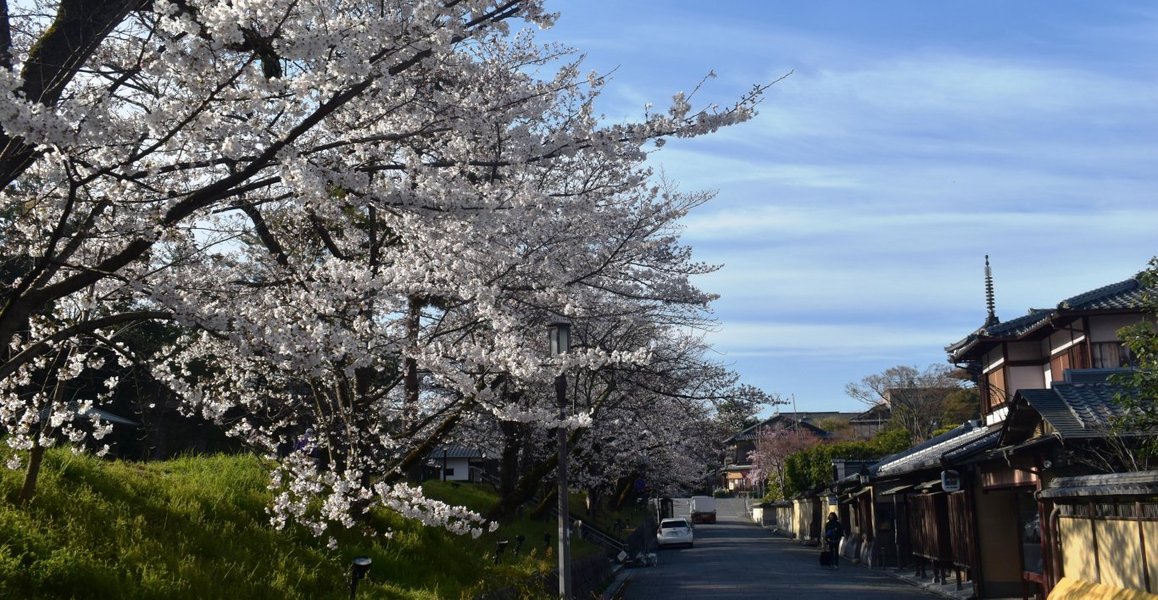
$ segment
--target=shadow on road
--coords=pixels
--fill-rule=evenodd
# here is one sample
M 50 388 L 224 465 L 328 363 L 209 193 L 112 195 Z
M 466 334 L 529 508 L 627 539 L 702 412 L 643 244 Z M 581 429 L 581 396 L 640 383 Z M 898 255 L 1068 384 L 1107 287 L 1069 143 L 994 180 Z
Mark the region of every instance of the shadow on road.
M 838 569 L 821 568 L 818 563 L 819 548 L 801 545 L 791 540 L 774 536 L 747 520 L 742 500 L 735 499 L 718 503 L 717 524 L 695 525 L 695 546 L 691 548 L 669 548 L 659 552 L 658 567 L 633 570 L 625 589 L 624 600 L 752 600 L 803 600 L 854 597 L 858 600 L 927 599 L 935 596 L 881 572 L 854 565 L 843 565 Z

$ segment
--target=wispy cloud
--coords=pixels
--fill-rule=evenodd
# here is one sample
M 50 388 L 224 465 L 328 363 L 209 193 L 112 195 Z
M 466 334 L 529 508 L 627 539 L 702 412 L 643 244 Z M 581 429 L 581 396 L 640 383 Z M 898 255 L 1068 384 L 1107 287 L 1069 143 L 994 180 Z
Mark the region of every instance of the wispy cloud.
M 844 384 L 892 365 L 944 361 L 943 346 L 971 332 L 983 319 L 982 255 L 993 255 L 999 314 L 1006 318 L 1134 274 L 1158 248 L 1158 64 L 1158 9 L 1144 2 L 1112 0 L 1089 7 L 1078 4 L 980 2 L 931 7 L 918 3 L 815 5 L 786 8 L 778 5 L 712 6 L 688 0 L 590 1 L 569 9 L 587 41 L 594 41 L 591 68 L 620 67 L 605 95 L 603 109 L 614 120 L 636 115 L 647 101 L 662 105 L 673 91 L 690 89 L 711 68 L 721 75 L 700 92 L 700 101 L 725 103 L 752 83 L 773 80 L 791 69 L 794 75 L 771 88 L 756 120 L 703 139 L 672 140 L 652 161 L 686 190 L 716 189 L 718 197 L 686 218 L 684 238 L 699 258 L 725 267 L 698 280 L 702 287 L 722 294 L 715 308 L 721 327 L 708 337 L 751 383 L 800 398 L 841 399 Z
M 940 348 L 968 333 L 947 328 L 938 330 L 923 328 L 869 324 L 785 322 L 763 321 L 756 322 L 732 321 L 718 331 L 708 335 L 707 339 L 722 348 L 726 348 L 729 355 L 780 357 L 796 357 L 824 355 L 830 358 L 845 356 L 856 356 L 882 351 Z
M 883 241 L 903 232 L 919 238 L 909 241 L 920 246 L 934 245 L 944 247 L 944 243 L 996 231 L 1002 234 L 1034 236 L 1036 231 L 1054 239 L 1058 232 L 1074 226 L 1076 218 L 1066 212 L 1036 212 L 1024 210 L 969 211 L 967 206 L 956 212 L 933 211 L 887 212 L 879 210 L 856 211 L 843 207 L 816 207 L 757 205 L 723 210 L 697 212 L 686 218 L 686 240 L 695 245 L 716 241 L 736 242 L 749 239 L 771 243 L 788 238 L 823 238 L 827 236 L 859 236 L 863 239 Z M 1158 221 L 1158 204 L 1151 209 L 1122 209 L 1092 210 L 1081 218 L 1082 229 L 1099 236 L 1151 236 Z

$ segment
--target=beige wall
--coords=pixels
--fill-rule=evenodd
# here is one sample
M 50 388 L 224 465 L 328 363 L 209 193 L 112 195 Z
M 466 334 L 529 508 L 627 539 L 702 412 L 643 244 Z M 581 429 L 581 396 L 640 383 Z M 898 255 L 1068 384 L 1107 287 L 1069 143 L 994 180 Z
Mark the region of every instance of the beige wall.
M 1142 556 L 1144 551 L 1151 582 L 1158 582 L 1158 536 L 1158 522 L 1105 518 L 1094 520 L 1092 528 L 1090 518 L 1064 516 L 1059 519 L 1063 573 L 1067 577 L 1123 588 L 1146 590 Z M 1143 548 L 1139 532 L 1140 526 L 1147 546 Z M 1095 554 L 1095 534 L 1096 538 L 1096 559 Z
M 778 528 L 782 531 L 795 535 L 794 524 L 794 505 L 778 506 L 774 507 L 775 513 L 775 521 Z
M 1081 323 L 1080 320 L 1073 323 L 1073 330 L 1065 329 L 1056 332 L 1052 334 L 1047 338 L 1046 343 L 1048 347 L 1048 355 L 1052 356 L 1073 345 L 1080 343 L 1086 339 L 1085 332 L 1081 330 Z
M 812 535 L 811 528 L 814 512 L 814 508 L 813 499 L 810 498 L 806 499 L 793 501 L 793 524 L 792 531 L 796 538 L 803 541 L 808 541 L 816 539 Z M 823 518 L 831 510 L 835 512 L 835 508 L 829 508 L 827 501 L 822 499 L 819 508 L 822 512 L 820 517 L 823 524 Z
M 801 540 L 805 540 L 809 539 L 810 529 L 810 521 L 812 509 L 812 504 L 810 500 L 799 500 L 794 500 L 794 515 L 792 531 L 796 538 Z
M 1092 550 L 1092 536 L 1090 524 L 1088 519 L 1068 517 L 1060 517 L 1059 522 L 1059 536 L 1063 550 L 1062 555 L 1062 566 L 1065 576 L 1085 581 L 1098 582 L 1097 567 L 1087 547 Z
M 1124 588 L 1145 589 L 1144 573 L 1141 568 L 1141 547 L 1139 539 L 1137 522 L 1117 520 L 1095 521 L 1098 539 L 1098 556 L 1102 583 Z

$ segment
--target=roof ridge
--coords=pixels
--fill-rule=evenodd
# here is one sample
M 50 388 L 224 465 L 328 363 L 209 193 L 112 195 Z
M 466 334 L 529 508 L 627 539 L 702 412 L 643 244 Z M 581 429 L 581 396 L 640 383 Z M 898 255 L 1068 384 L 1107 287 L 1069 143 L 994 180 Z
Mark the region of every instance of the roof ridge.
M 1128 279 L 1100 287 L 1068 298 L 1058 303 L 1057 307 L 1060 309 L 1070 308 L 1091 302 L 1092 301 L 1123 292 L 1137 289 L 1140 285 L 1139 279 L 1135 276 Z

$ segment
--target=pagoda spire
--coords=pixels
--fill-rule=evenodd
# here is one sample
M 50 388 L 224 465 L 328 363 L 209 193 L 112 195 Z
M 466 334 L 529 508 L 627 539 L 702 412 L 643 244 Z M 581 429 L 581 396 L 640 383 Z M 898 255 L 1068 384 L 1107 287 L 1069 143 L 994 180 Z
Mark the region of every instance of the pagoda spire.
M 992 273 L 989 261 L 989 256 L 985 254 L 985 290 L 986 298 L 987 316 L 984 327 L 989 327 L 1000 322 L 996 315 L 995 310 L 995 300 Z

